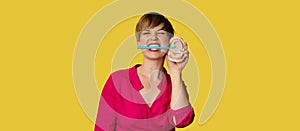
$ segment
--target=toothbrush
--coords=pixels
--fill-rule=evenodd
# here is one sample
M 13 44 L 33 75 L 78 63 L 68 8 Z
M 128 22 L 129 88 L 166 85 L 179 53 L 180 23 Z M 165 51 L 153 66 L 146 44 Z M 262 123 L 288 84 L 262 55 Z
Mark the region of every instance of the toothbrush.
M 166 49 L 167 50 L 172 48 L 176 48 L 176 45 L 171 45 L 170 47 L 166 46 L 155 46 L 151 47 L 147 46 L 139 46 L 136 48 L 141 49 Z

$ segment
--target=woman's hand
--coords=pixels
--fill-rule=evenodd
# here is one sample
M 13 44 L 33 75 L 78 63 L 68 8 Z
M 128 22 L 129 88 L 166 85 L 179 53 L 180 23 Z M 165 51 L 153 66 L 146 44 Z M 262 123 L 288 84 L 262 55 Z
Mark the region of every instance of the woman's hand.
M 189 53 L 188 48 L 186 43 L 185 43 L 182 50 L 180 51 L 182 51 L 184 60 L 181 62 L 173 62 L 168 59 L 168 56 L 166 56 L 166 60 L 167 64 L 170 74 L 170 75 L 175 74 L 181 74 L 182 71 L 186 65 L 188 61 L 189 57 Z

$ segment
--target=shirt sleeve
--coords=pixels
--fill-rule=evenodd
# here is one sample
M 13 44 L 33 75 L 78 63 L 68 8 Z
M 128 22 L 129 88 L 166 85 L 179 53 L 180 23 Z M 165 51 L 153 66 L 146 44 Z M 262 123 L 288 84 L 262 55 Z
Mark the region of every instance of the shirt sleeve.
M 192 123 L 194 119 L 194 111 L 192 107 L 190 106 L 192 105 L 188 105 L 188 106 L 175 110 L 170 109 L 168 112 L 168 119 L 169 121 L 174 127 L 181 128 L 185 127 Z
M 105 85 L 102 91 L 98 109 L 98 112 L 95 125 L 94 131 L 104 131 L 115 130 L 116 126 L 116 121 L 117 119 L 115 110 L 115 103 L 116 99 L 113 97 L 117 96 L 113 94 L 115 93 L 114 87 L 115 89 L 114 84 L 111 76 L 110 76 Z

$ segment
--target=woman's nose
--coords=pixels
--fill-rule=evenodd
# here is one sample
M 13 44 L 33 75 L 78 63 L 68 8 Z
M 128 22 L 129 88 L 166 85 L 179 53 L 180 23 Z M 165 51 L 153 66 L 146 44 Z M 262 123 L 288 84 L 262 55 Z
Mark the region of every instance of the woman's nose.
M 157 40 L 158 39 L 157 34 L 158 33 L 152 33 L 151 38 L 149 39 L 153 40 Z

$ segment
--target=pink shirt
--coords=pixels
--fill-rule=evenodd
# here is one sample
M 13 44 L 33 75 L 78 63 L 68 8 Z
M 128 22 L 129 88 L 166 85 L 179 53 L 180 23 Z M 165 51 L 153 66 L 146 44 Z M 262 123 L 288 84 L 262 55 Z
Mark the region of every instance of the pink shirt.
M 129 69 L 121 70 L 115 72 L 111 74 L 106 83 L 103 89 L 99 105 L 98 113 L 95 126 L 95 131 L 152 131 L 167 131 L 171 130 L 174 131 L 176 127 L 184 127 L 192 123 L 194 117 L 194 113 L 193 109 L 190 105 L 177 110 L 172 110 L 170 106 L 172 87 L 170 76 L 164 70 L 164 77 L 158 86 L 160 92 L 151 106 L 149 107 L 139 92 L 143 87 L 143 86 L 137 74 L 136 68 L 140 65 L 137 65 Z

